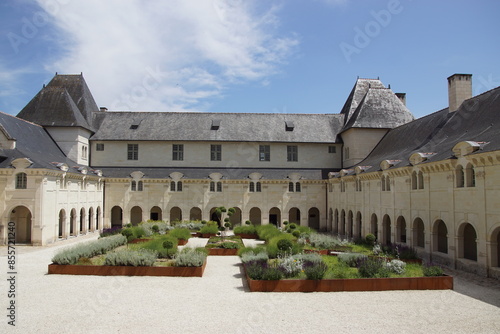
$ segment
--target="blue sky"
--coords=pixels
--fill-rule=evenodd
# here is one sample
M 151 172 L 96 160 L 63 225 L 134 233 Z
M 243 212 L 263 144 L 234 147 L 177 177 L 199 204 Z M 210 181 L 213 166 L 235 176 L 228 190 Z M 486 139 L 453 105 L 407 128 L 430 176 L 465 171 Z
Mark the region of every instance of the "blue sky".
M 473 95 L 479 94 L 500 85 L 500 38 L 499 1 L 471 0 L 414 1 L 408 0 L 289 0 L 276 1 L 256 0 L 172 0 L 166 1 L 146 0 L 5 0 L 0 3 L 0 111 L 16 115 L 55 73 L 83 73 L 98 105 L 114 110 L 151 111 L 190 111 L 288 113 L 339 113 L 357 77 L 379 78 L 394 91 L 407 93 L 407 105 L 417 118 L 448 106 L 446 77 L 455 73 L 473 73 Z

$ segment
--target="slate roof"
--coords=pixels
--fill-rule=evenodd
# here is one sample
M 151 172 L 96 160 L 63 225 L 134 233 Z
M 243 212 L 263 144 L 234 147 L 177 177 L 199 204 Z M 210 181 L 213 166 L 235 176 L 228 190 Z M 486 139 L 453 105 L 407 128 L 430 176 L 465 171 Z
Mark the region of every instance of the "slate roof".
M 351 128 L 384 128 L 388 129 L 396 127 L 414 120 L 414 118 L 412 114 L 390 88 L 386 88 L 379 79 L 362 79 L 358 78 L 341 112 L 344 117 L 344 125 L 342 131 L 345 131 Z
M 86 83 L 82 75 L 56 75 L 21 111 L 17 116 L 30 122 L 45 126 L 81 127 L 93 131 L 95 130 L 91 123 L 92 119 L 92 113 L 99 110 Z
M 485 142 L 481 149 L 471 154 L 500 150 L 500 87 L 494 89 L 464 101 L 457 111 L 449 113 L 447 108 L 398 127 L 389 131 L 369 155 L 358 166 L 371 166 L 366 172 L 380 170 L 380 162 L 384 160 L 400 160 L 393 168 L 411 165 L 408 158 L 414 153 L 435 153 L 428 157 L 427 162 L 438 161 L 453 158 L 452 148 L 459 142 L 466 141 Z
M 326 114 L 287 114 L 275 113 L 271 114 L 245 113 L 208 113 L 186 112 L 96 112 L 95 117 L 95 124 L 99 124 L 99 128 L 90 140 L 140 140 L 147 141 L 152 140 L 175 141 L 228 141 L 251 142 L 327 143 L 335 143 L 339 132 L 342 126 L 342 115 Z M 132 125 L 136 125 L 137 129 L 131 129 Z
M 201 168 L 179 167 L 160 167 L 156 168 L 128 167 L 95 167 L 101 170 L 104 176 L 118 178 L 129 178 L 131 173 L 136 171 L 140 171 L 145 174 L 144 179 L 164 179 L 169 178 L 169 175 L 174 172 L 179 172 L 184 174 L 184 178 L 191 179 L 209 179 L 210 173 L 221 173 L 224 177 L 221 179 L 236 180 L 247 179 L 250 174 L 256 172 L 262 174 L 262 180 L 281 180 L 287 179 L 287 176 L 292 173 L 299 173 L 302 179 L 309 180 L 313 180 L 328 179 L 328 172 L 339 171 L 335 169 L 276 169 L 254 168 Z
M 37 125 L 4 113 L 0 112 L 0 126 L 8 133 L 11 138 L 16 140 L 16 149 L 0 149 L 0 168 L 11 168 L 11 162 L 18 158 L 29 158 L 33 163 L 29 168 L 40 168 L 55 169 L 59 170 L 54 163 L 65 163 L 70 167 L 68 172 L 79 172 L 74 167 L 81 166 L 66 157 L 42 126 Z

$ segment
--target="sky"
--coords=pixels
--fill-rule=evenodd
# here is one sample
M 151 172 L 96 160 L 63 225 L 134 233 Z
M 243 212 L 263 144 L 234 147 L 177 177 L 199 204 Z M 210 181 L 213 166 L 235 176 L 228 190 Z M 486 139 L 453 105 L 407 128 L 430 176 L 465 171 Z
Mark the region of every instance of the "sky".
M 55 74 L 77 74 L 82 73 L 98 105 L 113 111 L 156 111 L 165 112 L 188 111 L 273 113 L 339 113 L 358 77 L 365 78 L 378 78 L 395 92 L 407 93 L 407 107 L 418 118 L 448 106 L 447 77 L 455 73 L 473 74 L 473 96 L 500 85 L 500 19 L 500 1 L 492 0 L 420 0 L 142 0 L 3 0 L 0 4 L 0 111 L 16 115 Z

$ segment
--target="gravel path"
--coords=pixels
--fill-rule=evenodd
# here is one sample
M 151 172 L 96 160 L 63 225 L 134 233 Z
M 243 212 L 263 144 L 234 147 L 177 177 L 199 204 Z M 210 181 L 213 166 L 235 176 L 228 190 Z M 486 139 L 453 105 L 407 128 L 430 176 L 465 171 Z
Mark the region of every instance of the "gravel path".
M 147 277 L 115 277 L 47 275 L 47 267 L 54 252 L 71 244 L 96 239 L 98 235 L 89 235 L 78 239 L 65 241 L 49 247 L 17 246 L 16 328 L 7 324 L 7 268 L 6 247 L 0 247 L 0 259 L 3 276 L 0 282 L 1 313 L 0 333 L 191 333 L 399 333 L 500 333 L 500 289 L 494 282 L 478 285 L 472 279 L 460 278 L 455 281 L 455 291 L 401 291 L 379 292 L 311 293 L 249 293 L 243 278 L 239 259 L 235 256 L 210 256 L 203 278 Z M 207 239 L 191 239 L 188 246 L 204 245 Z

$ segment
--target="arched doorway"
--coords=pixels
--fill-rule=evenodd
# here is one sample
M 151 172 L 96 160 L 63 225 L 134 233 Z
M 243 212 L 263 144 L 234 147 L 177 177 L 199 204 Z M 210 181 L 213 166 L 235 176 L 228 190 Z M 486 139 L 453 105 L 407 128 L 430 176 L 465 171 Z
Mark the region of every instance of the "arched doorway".
M 333 211 L 331 207 L 329 210 L 329 211 L 327 227 L 327 231 L 330 232 L 333 230 Z
M 95 230 L 95 226 L 93 225 L 94 221 L 94 212 L 92 206 L 89 210 L 88 219 L 88 231 L 93 231 Z
M 459 232 L 458 236 L 459 240 L 459 257 L 467 259 L 474 261 L 477 261 L 477 234 L 475 228 L 469 223 L 465 223 L 460 226 L 458 232 Z
M 85 218 L 86 212 L 85 208 L 81 208 L 80 213 L 80 219 L 79 232 L 82 233 L 84 232 L 85 226 Z
M 361 239 L 362 237 L 362 216 L 361 212 L 358 211 L 356 217 L 356 222 L 355 237 Z
M 443 220 L 438 220 L 434 223 L 433 234 L 434 239 L 433 246 L 433 250 L 439 252 L 444 253 L 448 253 L 448 233 L 446 225 Z
M 157 206 L 153 206 L 150 211 L 150 220 L 157 221 L 161 221 L 162 219 L 162 210 L 161 208 Z
M 334 218 L 334 224 L 333 231 L 335 234 L 339 234 L 339 214 L 338 209 L 335 209 Z
M 114 206 L 111 210 L 111 223 L 112 227 L 122 227 L 123 225 L 123 212 L 122 208 L 118 206 Z
M 372 214 L 371 219 L 370 229 L 370 233 L 372 233 L 375 237 L 377 241 L 378 239 L 378 219 L 376 214 Z
M 272 224 L 276 226 L 280 226 L 281 222 L 281 214 L 280 210 L 276 207 L 274 207 L 270 209 L 269 214 L 269 224 Z
M 310 207 L 308 214 L 308 226 L 313 229 L 317 231 L 319 230 L 320 226 L 320 214 L 319 210 L 315 207 L 311 208 Z
M 216 222 L 219 226 L 223 225 L 221 223 L 221 216 L 220 218 L 218 214 L 217 216 L 217 207 L 213 207 L 210 211 L 210 220 Z
M 61 209 L 59 213 L 58 233 L 58 238 L 63 238 L 65 234 L 66 226 L 66 214 L 64 209 Z
M 242 221 L 242 212 L 240 208 L 238 207 L 233 207 L 235 211 L 234 212 L 229 218 L 230 218 L 230 222 L 232 225 L 233 226 L 237 225 L 241 225 Z
M 396 222 L 396 242 L 402 243 L 406 243 L 407 238 L 406 237 L 406 222 L 404 217 L 403 216 L 399 216 Z
M 289 219 L 288 219 L 290 223 L 294 223 L 298 225 L 300 225 L 300 210 L 296 207 L 294 207 L 289 210 Z
M 70 235 L 73 236 L 77 235 L 78 234 L 77 231 L 78 231 L 77 227 L 77 223 L 76 210 L 73 208 L 70 213 Z
M 202 211 L 201 209 L 197 207 L 192 207 L 190 211 L 190 220 L 195 221 L 201 221 L 202 219 Z
M 391 243 L 391 221 L 390 217 L 386 214 L 383 218 L 382 229 L 383 227 L 382 236 L 382 243 L 387 245 Z
M 15 227 L 15 240 L 16 244 L 32 244 L 32 215 L 30 211 L 27 207 L 23 206 L 17 206 L 11 211 L 9 223 L 9 227 L 11 227 L 10 223 L 14 223 Z
M 101 217 L 101 208 L 99 207 L 97 207 L 96 214 L 96 228 L 99 232 L 102 228 Z
M 135 226 L 137 226 L 142 220 L 142 208 L 138 206 L 133 206 L 130 212 L 130 223 Z
M 414 221 L 413 226 L 413 246 L 425 248 L 425 228 L 422 219 L 418 218 L 417 217 Z
M 347 217 L 347 233 L 346 231 L 347 237 L 352 238 L 354 233 L 353 218 L 353 214 L 351 210 L 349 210 Z
M 342 210 L 340 216 L 340 225 L 339 234 L 343 237 L 345 236 L 346 232 L 346 215 L 344 210 Z
M 250 209 L 249 214 L 249 219 L 253 225 L 261 225 L 262 221 L 261 223 L 262 216 L 260 208 L 256 207 L 254 207 Z
M 182 221 L 182 210 L 178 207 L 172 207 L 170 211 L 170 222 L 178 222 Z

